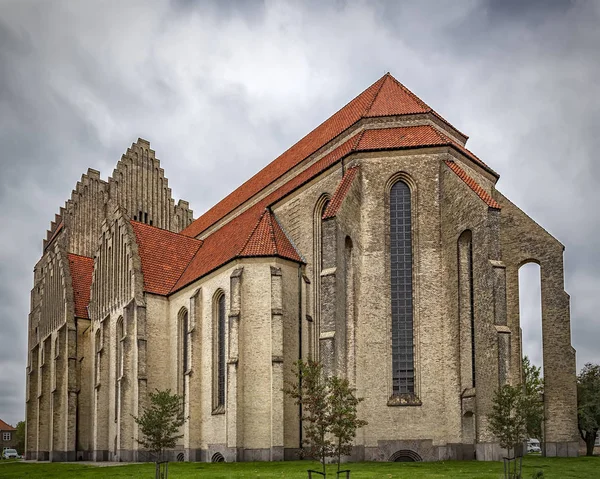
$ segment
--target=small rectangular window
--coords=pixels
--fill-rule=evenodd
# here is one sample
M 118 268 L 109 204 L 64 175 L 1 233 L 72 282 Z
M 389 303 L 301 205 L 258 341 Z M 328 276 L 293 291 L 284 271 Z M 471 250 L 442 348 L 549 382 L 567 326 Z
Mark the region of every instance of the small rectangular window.
M 11 439 L 11 433 L 9 432 L 4 432 L 3 435 L 3 440 L 6 441 L 10 441 Z

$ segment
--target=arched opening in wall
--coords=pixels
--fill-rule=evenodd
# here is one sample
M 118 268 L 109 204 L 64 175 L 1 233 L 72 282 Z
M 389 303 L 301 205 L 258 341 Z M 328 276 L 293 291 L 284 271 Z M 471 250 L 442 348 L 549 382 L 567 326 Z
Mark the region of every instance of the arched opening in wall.
M 116 337 L 115 346 L 116 350 L 115 373 L 115 385 L 114 416 L 114 421 L 117 422 L 119 418 L 121 393 L 121 381 L 123 374 L 123 365 L 124 361 L 123 354 L 123 344 L 125 337 L 125 330 L 123 321 L 123 317 L 119 317 L 116 326 Z M 115 441 L 117 441 L 117 437 L 115 437 Z M 115 448 L 115 454 L 116 452 L 116 446 Z
M 532 364 L 543 369 L 542 315 L 541 306 L 541 282 L 540 267 L 538 263 L 531 261 L 523 264 L 519 269 L 519 316 L 522 335 L 521 337 L 522 357 L 527 356 Z
M 346 360 L 347 366 L 347 377 L 351 385 L 355 385 L 355 340 L 356 334 L 355 327 L 356 323 L 355 316 L 355 288 L 353 244 L 352 239 L 346 235 L 345 244 L 345 274 L 346 296 L 346 314 L 347 356 Z
M 320 196 L 315 205 L 313 213 L 313 269 L 314 299 L 313 303 L 314 311 L 314 337 L 313 344 L 316 346 L 312 349 L 315 356 L 314 359 L 318 359 L 319 351 L 319 343 L 318 339 L 320 334 L 321 314 L 321 279 L 320 275 L 322 270 L 322 237 L 323 233 L 322 228 L 322 218 L 330 200 L 329 194 L 325 193 Z
M 221 453 L 217 452 L 212 456 L 211 461 L 212 463 L 225 462 L 225 458 L 224 457 Z
M 183 397 L 185 404 L 185 376 L 189 368 L 189 327 L 188 312 L 186 308 L 181 308 L 178 314 L 177 346 L 177 386 L 178 394 Z
M 463 444 L 474 444 L 476 439 L 475 434 L 476 433 L 475 428 L 475 417 L 472 411 L 468 411 L 463 415 L 462 424 L 462 428 Z
M 413 275 L 412 224 L 412 199 L 411 189 L 408 183 L 400 179 L 394 182 L 389 191 L 389 256 L 391 313 L 392 395 L 415 394 L 415 367 L 414 338 Z
M 223 290 L 218 290 L 213 297 L 213 369 L 213 413 L 224 413 L 225 410 L 226 380 L 226 299 Z
M 185 458 L 185 456 L 183 452 L 177 454 L 177 462 L 184 462 Z
M 414 451 L 410 450 L 399 450 L 393 454 L 390 458 L 390 462 L 421 462 L 422 460 L 421 456 Z
M 472 232 L 466 229 L 460 236 L 457 243 L 458 294 L 458 304 L 460 339 L 461 391 L 470 388 L 475 388 L 476 384 L 475 339 L 475 321 L 473 275 L 473 243 Z

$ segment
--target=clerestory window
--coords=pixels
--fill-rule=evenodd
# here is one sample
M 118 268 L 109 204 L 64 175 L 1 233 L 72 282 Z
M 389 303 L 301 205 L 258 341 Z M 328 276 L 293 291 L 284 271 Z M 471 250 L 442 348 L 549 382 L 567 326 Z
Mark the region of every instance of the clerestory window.
M 414 346 L 413 323 L 413 266 L 411 216 L 411 192 L 407 183 L 398 180 L 392 187 L 390 193 L 390 254 L 392 333 L 392 380 L 393 394 L 415 393 Z

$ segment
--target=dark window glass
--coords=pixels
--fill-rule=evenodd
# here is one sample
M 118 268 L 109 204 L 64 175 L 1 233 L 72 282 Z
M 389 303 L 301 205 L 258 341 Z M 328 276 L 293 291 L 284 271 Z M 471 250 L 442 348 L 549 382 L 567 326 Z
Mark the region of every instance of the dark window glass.
M 414 362 L 413 339 L 412 252 L 411 227 L 411 199 L 410 190 L 407 184 L 400 181 L 393 185 L 390 194 L 390 238 L 392 339 L 393 394 L 414 393 Z
M 471 339 L 472 383 L 472 387 L 475 388 L 476 386 L 476 374 L 475 351 L 475 326 L 474 303 L 474 294 L 473 271 L 473 251 L 472 238 L 468 246 L 468 260 L 469 276 L 470 298 L 470 307 L 471 335 Z
M 225 406 L 225 329 L 226 325 L 225 296 L 221 295 L 218 306 L 218 397 L 218 406 Z
M 188 369 L 188 314 L 189 313 L 185 312 L 182 319 L 182 333 L 181 331 L 182 337 L 182 371 L 183 375 Z

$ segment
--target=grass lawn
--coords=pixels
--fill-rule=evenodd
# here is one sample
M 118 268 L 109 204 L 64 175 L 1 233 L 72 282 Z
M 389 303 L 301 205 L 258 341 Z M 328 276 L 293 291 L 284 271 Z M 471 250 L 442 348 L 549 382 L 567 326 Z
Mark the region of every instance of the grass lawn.
M 395 479 L 437 479 L 441 478 L 498 479 L 503 477 L 503 467 L 501 462 L 451 461 L 428 463 L 354 463 L 348 465 L 352 472 L 351 479 L 368 479 L 372 478 Z M 202 479 L 248 479 L 252 478 L 269 479 L 307 479 L 306 469 L 319 469 L 319 463 L 304 461 L 272 463 L 169 463 L 169 479 L 197 478 Z M 154 465 L 150 463 L 101 467 L 93 465 L 83 465 L 75 463 L 28 463 L 8 461 L 0 461 L 0 478 L 18 479 L 23 478 L 41 479 L 62 478 L 154 478 Z M 526 457 L 523 462 L 523 479 L 529 479 L 537 470 L 544 470 L 544 479 L 567 479 L 574 478 L 589 479 L 600 478 L 600 457 L 586 457 L 566 459 L 560 458 Z M 335 479 L 334 469 L 332 465 L 330 479 Z

